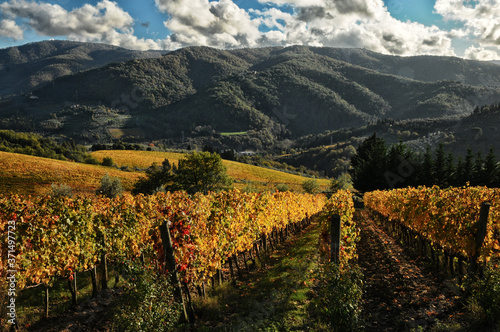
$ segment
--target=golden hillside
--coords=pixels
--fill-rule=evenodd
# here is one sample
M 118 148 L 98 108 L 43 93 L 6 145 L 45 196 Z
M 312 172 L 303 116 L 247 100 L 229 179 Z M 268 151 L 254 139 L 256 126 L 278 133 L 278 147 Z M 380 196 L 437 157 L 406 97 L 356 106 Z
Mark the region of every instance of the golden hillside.
M 126 190 L 131 190 L 133 184 L 139 177 L 144 176 L 143 170 L 150 166 L 153 162 L 160 164 L 165 158 L 169 159 L 172 163 L 176 163 L 184 155 L 179 153 L 142 151 L 107 150 L 91 153 L 94 157 L 100 161 L 105 157 L 111 157 L 118 167 L 127 166 L 130 171 L 123 171 L 116 168 L 70 162 L 12 153 L 0 152 L 0 193 L 39 194 L 44 194 L 50 191 L 52 183 L 64 183 L 70 186 L 75 194 L 92 194 L 99 186 L 100 180 L 106 173 L 111 176 L 120 178 Z M 278 171 L 231 161 L 223 160 L 228 173 L 235 181 L 235 187 L 242 189 L 249 186 L 255 190 L 274 190 L 277 184 L 286 184 L 291 190 L 302 191 L 301 185 L 307 178 Z M 323 189 L 327 188 L 329 181 L 322 179 L 318 181 Z
M 226 166 L 228 175 L 234 179 L 236 187 L 242 189 L 249 185 L 259 190 L 273 190 L 279 184 L 286 184 L 290 189 L 300 191 L 302 190 L 302 183 L 309 178 L 288 173 L 246 164 L 227 160 L 223 160 L 224 165 Z M 177 163 L 179 159 L 183 158 L 184 154 L 169 152 L 145 151 L 111 150 L 94 151 L 92 154 L 101 163 L 104 157 L 111 157 L 118 167 L 127 166 L 132 170 L 136 168 L 145 169 L 154 162 L 160 165 L 164 159 L 168 159 L 172 163 Z M 323 179 L 317 179 L 323 191 L 329 187 L 329 180 Z

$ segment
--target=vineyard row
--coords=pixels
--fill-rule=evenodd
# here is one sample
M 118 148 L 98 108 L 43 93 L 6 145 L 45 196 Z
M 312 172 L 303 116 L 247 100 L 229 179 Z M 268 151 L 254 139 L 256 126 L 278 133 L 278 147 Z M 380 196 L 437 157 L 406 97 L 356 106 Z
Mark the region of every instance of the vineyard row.
M 252 194 L 235 191 L 190 196 L 182 192 L 178 192 L 148 196 L 126 196 L 114 199 L 103 198 L 27 197 L 14 195 L 0 198 L 0 229 L 2 236 L 2 256 L 0 262 L 0 268 L 4 273 L 8 268 L 8 261 L 4 255 L 8 250 L 7 232 L 9 221 L 15 221 L 15 240 L 10 243 L 15 246 L 17 272 L 16 277 L 18 289 L 42 283 L 48 285 L 58 278 L 70 278 L 75 271 L 86 271 L 105 260 L 121 260 L 145 255 L 156 258 L 157 265 L 164 261 L 160 227 L 167 220 L 172 239 L 178 272 L 184 282 L 201 282 L 213 276 L 231 256 L 251 249 L 257 240 L 274 231 L 278 231 L 322 211 L 326 203 L 334 213 L 340 213 L 347 224 L 352 218 L 352 201 L 348 192 L 340 192 L 328 201 L 321 195 L 294 194 L 289 192 Z M 350 248 L 347 242 L 355 240 L 355 232 L 348 227 L 343 230 L 346 247 Z M 347 249 L 346 257 L 350 254 Z
M 364 197 L 365 205 L 369 210 L 387 219 L 394 224 L 402 226 L 403 233 L 412 243 L 414 238 L 428 241 L 433 245 L 444 250 L 447 255 L 469 260 L 473 263 L 485 264 L 491 260 L 500 258 L 500 190 L 483 187 L 468 187 L 440 189 L 437 185 L 432 187 L 407 188 L 384 191 L 377 191 L 366 193 Z M 479 223 L 482 204 L 488 202 L 489 214 L 487 221 L 484 243 L 478 243 L 478 235 L 480 231 Z

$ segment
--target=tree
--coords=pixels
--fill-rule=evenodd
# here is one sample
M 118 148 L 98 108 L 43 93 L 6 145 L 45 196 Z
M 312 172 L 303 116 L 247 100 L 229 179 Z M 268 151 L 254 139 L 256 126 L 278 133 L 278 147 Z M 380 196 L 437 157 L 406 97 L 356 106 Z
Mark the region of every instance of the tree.
M 445 185 L 446 187 L 454 185 L 453 184 L 453 183 L 455 175 L 455 171 L 456 171 L 454 163 L 454 159 L 453 154 L 449 153 L 446 158 L 445 163 L 445 170 L 446 178 Z
M 397 144 L 392 146 L 388 151 L 386 164 L 387 170 L 384 175 L 388 184 L 389 188 L 398 188 L 411 185 L 414 181 L 415 175 L 415 168 L 413 164 L 413 153 L 407 146 L 400 142 Z
M 354 188 L 362 192 L 370 191 L 378 189 L 384 189 L 389 187 L 385 177 L 387 170 L 387 148 L 384 139 L 377 137 L 375 132 L 373 135 L 360 144 L 355 155 L 351 159 L 351 164 L 352 168 L 350 171 L 352 178 Z
M 305 180 L 302 184 L 302 186 L 305 192 L 311 194 L 316 194 L 320 191 L 320 187 L 318 181 L 315 179 L 307 179 L 309 180 Z
M 473 168 L 473 172 L 471 181 L 471 185 L 476 186 L 481 185 L 485 185 L 486 180 L 484 177 L 484 163 L 481 152 L 478 152 L 476 158 Z
M 496 157 L 494 153 L 493 148 L 490 148 L 489 153 L 486 157 L 483 174 L 484 184 L 485 185 L 489 187 L 495 187 L 495 184 L 496 186 L 499 175 L 496 159 Z
M 152 194 L 160 188 L 164 188 L 172 191 L 177 189 L 175 186 L 175 175 L 176 167 L 171 165 L 168 159 L 164 159 L 161 166 L 156 165 L 155 163 L 149 167 L 146 171 L 146 177 L 141 178 L 134 185 L 132 192 L 133 194 L 137 194 L 141 193 L 146 194 Z
M 434 162 L 432 166 L 433 180 L 434 178 L 433 184 L 437 184 L 441 187 L 445 187 L 447 182 L 448 175 L 446 173 L 446 157 L 443 144 L 439 144 L 439 145 L 435 152 L 435 158 Z
M 221 156 L 217 153 L 203 152 L 194 152 L 196 153 L 186 155 L 184 159 L 179 160 L 178 167 L 176 171 L 174 182 L 180 189 L 192 194 L 199 192 L 206 194 L 211 191 L 219 191 L 229 189 L 232 184 L 232 180 L 226 173 L 226 168 L 223 164 Z
M 432 148 L 428 145 L 425 152 L 423 156 L 423 161 L 421 162 L 419 176 L 420 174 L 419 183 L 419 184 L 427 186 L 431 186 L 435 184 L 434 174 L 433 169 L 434 171 L 434 161 L 432 157 L 431 149 Z

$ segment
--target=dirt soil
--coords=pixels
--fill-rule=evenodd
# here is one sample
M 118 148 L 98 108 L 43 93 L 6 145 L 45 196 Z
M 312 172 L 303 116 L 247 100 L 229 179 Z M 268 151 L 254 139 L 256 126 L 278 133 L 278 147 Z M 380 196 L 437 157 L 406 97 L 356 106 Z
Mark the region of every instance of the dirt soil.
M 460 319 L 464 314 L 464 306 L 461 301 L 460 290 L 454 286 L 453 281 L 446 281 L 445 276 L 439 274 L 432 268 L 427 261 L 406 249 L 396 240 L 388 234 L 388 231 L 371 219 L 365 211 L 358 211 L 356 216 L 361 232 L 361 240 L 358 244 L 359 263 L 365 276 L 365 289 L 363 307 L 366 331 L 408 331 L 413 329 L 426 330 L 443 321 Z

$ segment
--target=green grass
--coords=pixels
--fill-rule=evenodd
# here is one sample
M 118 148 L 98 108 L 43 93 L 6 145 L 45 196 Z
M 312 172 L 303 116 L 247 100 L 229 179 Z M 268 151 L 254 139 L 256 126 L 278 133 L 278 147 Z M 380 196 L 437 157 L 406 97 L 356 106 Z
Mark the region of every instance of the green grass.
M 42 285 L 37 287 L 24 289 L 19 292 L 16 300 L 17 306 L 16 305 L 18 324 L 21 326 L 38 326 L 38 324 L 44 325 L 45 321 L 44 303 L 45 293 L 45 287 Z M 72 306 L 70 293 L 67 279 L 57 279 L 51 286 L 49 290 L 49 320 L 56 320 L 60 317 L 64 317 L 68 311 Z M 88 299 L 92 297 L 92 285 L 90 271 L 77 273 L 77 305 L 82 304 Z M 123 277 L 120 276 L 118 284 L 115 284 L 115 277 L 114 264 L 108 265 L 108 287 L 123 286 Z M 98 279 L 98 287 L 101 291 L 100 276 L 100 269 L 97 269 Z
M 233 136 L 246 135 L 249 133 L 246 131 L 242 131 L 244 132 L 228 132 L 220 133 L 221 136 Z
M 202 327 L 198 331 L 226 330 L 231 331 L 259 331 L 318 330 L 322 329 L 310 308 L 311 301 L 315 294 L 312 288 L 315 283 L 314 278 L 318 269 L 319 257 L 318 244 L 319 228 L 315 224 L 312 229 L 280 245 L 276 251 L 262 261 L 259 267 L 234 285 L 227 283 L 218 288 L 206 299 L 198 299 L 196 303 Z
M 44 305 L 45 287 L 42 285 L 37 287 L 25 289 L 20 292 L 16 302 L 20 304 L 17 306 L 18 322 L 22 326 L 35 324 L 39 320 L 44 317 Z M 66 279 L 56 281 L 49 290 L 49 317 L 56 316 L 62 314 L 71 307 L 71 294 L 68 287 L 68 283 Z M 92 286 L 90 280 L 90 271 L 77 274 L 78 302 L 76 303 L 80 303 L 92 296 Z

